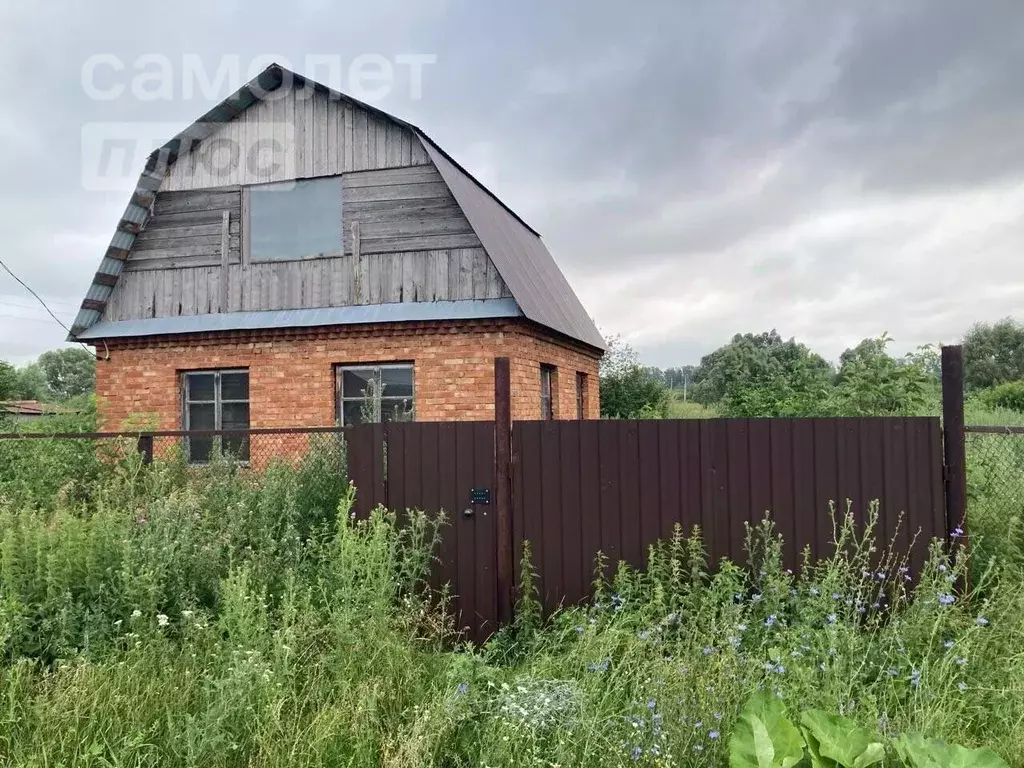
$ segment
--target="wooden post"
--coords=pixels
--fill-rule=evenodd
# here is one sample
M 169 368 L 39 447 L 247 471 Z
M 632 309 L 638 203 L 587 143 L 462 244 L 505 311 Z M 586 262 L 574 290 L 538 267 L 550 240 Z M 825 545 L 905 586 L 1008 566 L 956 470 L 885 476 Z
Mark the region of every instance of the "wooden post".
M 499 623 L 506 624 L 513 618 L 514 572 L 512 498 L 511 489 L 511 432 L 512 428 L 511 405 L 510 360 L 506 357 L 495 357 L 495 503 L 497 534 L 497 598 Z
M 964 416 L 964 372 L 962 347 L 958 345 L 941 347 L 942 403 L 944 462 L 947 535 L 959 526 L 965 533 L 958 542 L 967 545 L 966 496 L 966 470 Z
M 153 453 L 154 439 L 152 434 L 143 434 L 138 436 L 137 447 L 138 451 L 142 455 L 143 463 L 147 465 L 151 464 L 153 460 Z

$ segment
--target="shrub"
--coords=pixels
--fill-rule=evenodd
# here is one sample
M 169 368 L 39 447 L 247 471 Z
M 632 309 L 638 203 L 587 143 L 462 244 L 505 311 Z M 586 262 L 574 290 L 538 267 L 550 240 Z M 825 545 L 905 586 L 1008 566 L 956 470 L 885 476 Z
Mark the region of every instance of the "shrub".
M 1024 380 L 1005 382 L 979 394 L 983 402 L 990 408 L 1005 408 L 1020 413 L 1024 413 Z

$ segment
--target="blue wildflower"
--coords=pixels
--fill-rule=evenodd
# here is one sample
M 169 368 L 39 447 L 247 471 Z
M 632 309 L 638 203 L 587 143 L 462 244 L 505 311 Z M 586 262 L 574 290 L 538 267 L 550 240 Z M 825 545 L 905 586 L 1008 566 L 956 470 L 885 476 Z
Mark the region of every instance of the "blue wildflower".
M 599 662 L 593 663 L 593 662 L 588 665 L 588 670 L 592 672 L 602 672 L 607 671 L 610 663 L 610 658 L 605 658 Z
M 762 595 L 758 593 L 755 593 L 751 598 L 753 603 L 759 603 L 762 599 Z
M 777 674 L 784 674 L 785 672 L 785 668 L 781 663 L 774 668 L 774 672 Z
M 704 655 L 710 655 L 714 653 L 714 648 L 712 647 L 705 647 L 702 651 Z
M 952 648 L 955 644 L 953 640 L 946 640 L 943 645 L 947 650 Z
M 652 699 L 647 702 L 647 708 L 651 710 L 653 710 L 657 707 L 657 703 L 656 700 Z
M 921 673 L 920 670 L 912 669 L 910 679 L 911 684 L 914 688 L 919 686 Z
M 956 685 L 961 693 L 965 692 L 968 688 L 967 684 L 965 682 L 961 681 Z
M 643 750 L 640 746 L 635 746 L 632 750 L 631 755 L 633 760 L 636 761 L 640 759 L 643 754 Z
M 957 526 L 951 533 L 951 537 L 954 539 L 964 536 L 964 531 L 961 526 Z
M 583 633 L 584 631 L 584 627 L 580 625 L 579 625 L 575 627 L 575 631 L 578 633 Z
M 937 598 L 940 604 L 944 606 L 948 606 L 953 604 L 956 600 L 955 596 L 950 594 L 946 594 L 940 593 Z
M 716 730 L 711 730 L 708 735 L 709 740 L 715 740 L 719 739 L 720 735 L 718 731 Z
M 645 640 L 649 638 L 649 632 L 645 630 L 638 633 L 638 638 L 642 640 Z
M 837 621 L 837 616 L 834 612 L 827 617 L 829 625 L 830 624 L 835 624 Z
M 775 625 L 776 621 L 776 615 L 773 614 L 768 616 L 765 620 L 764 625 L 767 627 L 771 627 Z
M 963 666 L 967 664 L 968 660 L 967 658 L 963 657 L 959 657 L 955 659 L 955 661 L 958 665 Z
M 978 616 L 975 621 L 977 625 L 983 626 L 987 626 L 990 622 L 983 616 Z
M 713 717 L 716 721 L 721 721 L 723 716 L 722 713 L 715 713 L 714 712 Z
M 469 689 L 469 684 L 464 682 L 457 687 L 457 693 L 461 695 L 466 694 Z
M 939 564 L 938 569 L 941 572 L 946 572 L 948 567 L 944 564 Z
M 821 591 L 814 587 L 811 587 L 809 591 L 811 595 L 815 596 L 819 596 Z

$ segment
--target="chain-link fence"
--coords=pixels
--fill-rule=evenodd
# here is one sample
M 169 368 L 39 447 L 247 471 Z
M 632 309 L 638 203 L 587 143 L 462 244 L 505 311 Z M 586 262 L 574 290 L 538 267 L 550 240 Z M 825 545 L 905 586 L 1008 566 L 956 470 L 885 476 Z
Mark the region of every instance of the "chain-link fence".
M 0 433 L 0 496 L 26 503 L 44 503 L 58 494 L 66 498 L 88 499 L 110 475 L 146 471 L 150 468 L 200 477 L 205 473 L 235 472 L 254 477 L 262 476 L 275 467 L 287 467 L 299 474 L 299 481 L 305 491 L 329 497 L 339 495 L 348 484 L 347 447 L 349 428 L 308 428 L 249 430 L 241 432 L 217 431 L 130 433 Z
M 965 431 L 969 505 L 985 505 L 990 510 L 1010 516 L 1024 514 L 1024 427 L 988 427 L 966 426 Z

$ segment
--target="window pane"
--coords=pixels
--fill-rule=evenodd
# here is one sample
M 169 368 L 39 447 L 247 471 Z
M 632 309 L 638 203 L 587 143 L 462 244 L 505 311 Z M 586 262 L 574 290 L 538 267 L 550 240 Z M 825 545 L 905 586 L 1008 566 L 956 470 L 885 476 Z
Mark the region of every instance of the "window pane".
M 412 398 L 403 398 L 398 400 L 390 399 L 383 399 L 381 402 L 381 422 L 410 422 L 414 420 L 414 406 Z
M 278 185 L 256 186 L 251 188 L 249 211 L 250 256 L 252 261 L 266 261 L 313 256 L 320 254 L 339 253 L 342 249 L 342 185 L 340 176 L 299 181 Z
M 411 398 L 413 394 L 413 370 L 411 365 L 394 368 L 381 368 L 382 395 L 386 397 L 396 397 Z
M 190 404 L 188 407 L 188 430 L 212 430 L 216 428 L 215 415 L 215 406 L 212 402 L 207 404 Z
M 249 429 L 249 403 L 222 403 L 222 409 L 221 428 L 226 430 L 231 429 Z
M 189 401 L 204 401 L 213 402 L 215 399 L 215 373 L 192 373 L 187 375 L 187 397 Z
M 542 397 L 549 397 L 551 392 L 551 369 L 545 366 L 542 366 L 540 371 L 541 379 L 541 393 Z
M 348 426 L 365 423 L 368 419 L 364 419 L 364 408 L 369 407 L 371 404 L 367 401 L 345 401 L 343 404 L 343 425 Z
M 188 456 L 190 462 L 206 462 L 210 461 L 212 454 L 214 438 L 193 438 L 187 438 L 188 446 Z
M 371 368 L 344 368 L 342 374 L 343 378 L 342 385 L 342 394 L 344 398 L 364 397 L 371 393 L 367 392 L 368 384 L 375 379 L 375 371 Z
M 221 374 L 221 396 L 222 400 L 249 400 L 249 377 L 248 372 L 234 372 Z

